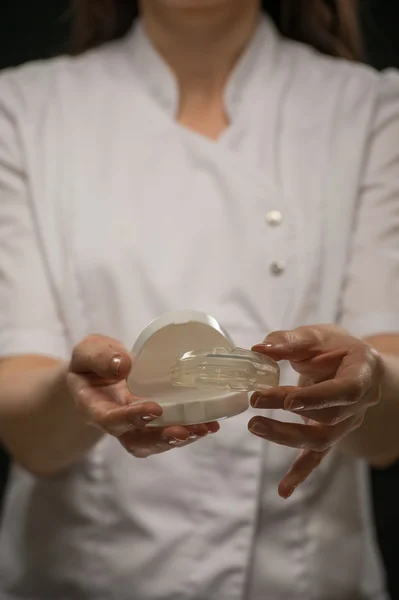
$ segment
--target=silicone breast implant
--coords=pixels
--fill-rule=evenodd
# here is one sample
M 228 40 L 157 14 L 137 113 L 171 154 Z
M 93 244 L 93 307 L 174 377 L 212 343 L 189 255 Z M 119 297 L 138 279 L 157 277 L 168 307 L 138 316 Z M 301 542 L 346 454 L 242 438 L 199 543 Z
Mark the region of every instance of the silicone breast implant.
M 215 319 L 203 313 L 192 311 L 182 311 L 163 315 L 148 325 L 138 338 L 132 350 L 133 360 L 132 368 L 127 381 L 129 391 L 140 400 L 153 400 L 163 408 L 163 416 L 152 422 L 150 426 L 162 426 L 178 424 L 190 425 L 225 419 L 239 414 L 247 410 L 249 405 L 248 392 L 259 390 L 278 384 L 279 376 L 279 366 L 263 355 L 236 348 L 232 340 Z
M 171 372 L 171 380 L 174 386 L 190 387 L 207 389 L 236 390 L 250 392 L 264 390 L 279 384 L 279 365 L 264 355 L 237 348 L 230 353 L 224 348 L 217 348 L 211 351 L 202 350 L 185 353 L 173 366 Z

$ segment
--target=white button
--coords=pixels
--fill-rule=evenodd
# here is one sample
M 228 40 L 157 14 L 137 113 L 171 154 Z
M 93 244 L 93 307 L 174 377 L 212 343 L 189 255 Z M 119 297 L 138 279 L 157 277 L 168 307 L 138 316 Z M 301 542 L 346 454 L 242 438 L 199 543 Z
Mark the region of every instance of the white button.
M 271 274 L 277 276 L 281 275 L 285 272 L 286 268 L 286 264 L 284 262 L 276 261 L 277 262 L 273 262 L 270 266 L 270 270 Z
M 280 211 L 276 210 L 272 210 L 267 213 L 266 218 L 267 223 L 271 226 L 277 226 L 281 224 L 283 219 L 282 214 Z

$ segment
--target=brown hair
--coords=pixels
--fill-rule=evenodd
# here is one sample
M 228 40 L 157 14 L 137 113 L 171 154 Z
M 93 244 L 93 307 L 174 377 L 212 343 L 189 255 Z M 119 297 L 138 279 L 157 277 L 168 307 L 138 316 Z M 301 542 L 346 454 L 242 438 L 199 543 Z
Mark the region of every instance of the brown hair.
M 263 9 L 271 15 L 281 33 L 287 37 L 307 44 L 326 54 L 360 61 L 363 55 L 358 15 L 358 0 L 263 0 Z M 73 0 L 73 53 L 78 53 L 122 36 L 128 31 L 137 15 L 137 0 Z

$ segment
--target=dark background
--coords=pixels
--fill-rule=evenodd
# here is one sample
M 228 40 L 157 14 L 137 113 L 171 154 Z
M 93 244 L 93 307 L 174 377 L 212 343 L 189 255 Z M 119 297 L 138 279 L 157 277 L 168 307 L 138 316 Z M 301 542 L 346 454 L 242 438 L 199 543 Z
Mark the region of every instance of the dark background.
M 67 46 L 70 13 L 68 0 L 2 0 L 0 10 L 0 69 L 15 65 L 37 58 L 47 58 L 62 52 Z M 383 472 L 371 471 L 371 479 L 378 536 L 388 574 L 392 600 L 399 600 L 399 465 Z M 376 68 L 399 67 L 399 0 L 360 0 L 362 22 L 364 33 L 367 61 Z M 0 450 L 0 501 L 6 483 L 8 468 L 7 456 Z
M 58 53 L 65 48 L 68 32 L 69 0 L 1 0 L 0 17 L 0 68 L 18 64 L 34 58 L 45 58 Z M 365 33 L 367 55 L 370 63 L 380 69 L 389 66 L 399 65 L 399 0 L 360 0 L 361 15 Z

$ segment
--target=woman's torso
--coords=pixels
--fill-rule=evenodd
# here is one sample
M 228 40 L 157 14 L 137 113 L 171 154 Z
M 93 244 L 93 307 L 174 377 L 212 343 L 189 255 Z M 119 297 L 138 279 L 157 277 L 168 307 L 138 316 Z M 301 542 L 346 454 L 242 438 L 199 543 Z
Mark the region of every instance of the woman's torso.
M 116 337 L 130 347 L 147 322 L 166 311 L 189 308 L 207 312 L 219 320 L 239 346 L 249 347 L 272 330 L 315 322 L 336 321 L 365 142 L 373 106 L 374 75 L 365 70 L 319 57 L 307 49 L 280 40 L 266 20 L 230 83 L 225 101 L 233 124 L 216 144 L 182 128 L 172 120 L 177 97 L 174 82 L 139 30 L 124 41 L 75 60 L 63 59 L 7 75 L 33 95 L 23 110 L 21 133 L 36 222 L 70 349 L 84 335 L 96 331 Z M 377 557 L 373 549 L 364 466 L 334 454 L 288 503 L 278 498 L 276 486 L 295 455 L 291 450 L 265 444 L 246 433 L 248 413 L 223 424 L 221 433 L 186 449 L 142 461 L 131 459 L 112 438 L 105 438 L 79 465 L 54 479 L 39 482 L 15 468 L 6 506 L 0 555 L 0 599 L 183 600 L 259 600 L 384 598 Z M 330 251 L 331 234 L 340 239 L 333 257 Z M 344 206 L 345 221 L 337 227 L 335 217 Z M 294 375 L 286 369 L 284 380 L 294 382 Z

